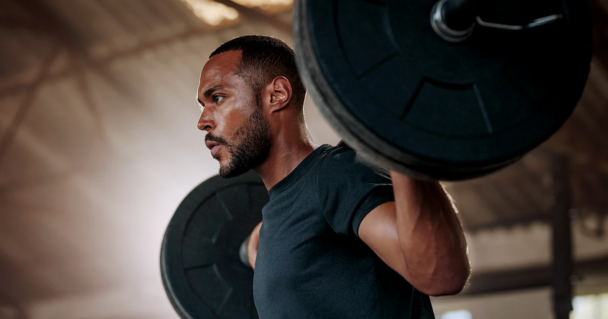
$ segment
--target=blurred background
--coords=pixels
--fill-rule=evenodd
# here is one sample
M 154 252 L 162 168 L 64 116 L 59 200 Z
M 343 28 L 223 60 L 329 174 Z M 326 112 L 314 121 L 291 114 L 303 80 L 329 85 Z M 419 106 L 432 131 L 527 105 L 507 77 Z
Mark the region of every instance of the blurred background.
M 199 73 L 211 52 L 222 43 L 240 35 L 255 34 L 276 36 L 291 44 L 292 0 L 1 0 L 0 5 L 0 319 L 78 319 L 177 318 L 162 288 L 159 265 L 159 249 L 164 230 L 178 204 L 195 185 L 218 173 L 218 163 L 212 159 L 204 145 L 204 134 L 195 128 L 200 111 L 195 99 Z M 431 299 L 438 319 L 498 318 L 553 318 L 554 300 L 562 300 L 569 287 L 556 286 L 553 274 L 572 272 L 574 319 L 608 319 L 608 124 L 608 0 L 590 0 L 594 29 L 595 48 L 589 80 L 575 113 L 555 136 L 513 166 L 490 176 L 465 182 L 446 184 L 457 204 L 466 231 L 473 273 L 470 285 L 461 295 Z M 335 144 L 340 140 L 308 98 L 305 110 L 308 127 L 316 143 Z M 570 239 L 565 228 L 552 227 L 564 210 L 571 221 L 573 262 L 551 262 L 562 248 L 566 251 Z

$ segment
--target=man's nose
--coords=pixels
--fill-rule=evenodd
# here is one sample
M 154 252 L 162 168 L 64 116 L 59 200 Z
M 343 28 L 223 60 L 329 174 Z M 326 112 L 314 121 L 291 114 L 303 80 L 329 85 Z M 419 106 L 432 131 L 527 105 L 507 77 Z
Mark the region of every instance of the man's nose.
M 209 132 L 210 131 L 215 127 L 215 124 L 213 120 L 210 115 L 210 112 L 209 112 L 206 107 L 201 114 L 197 124 L 198 129 L 201 130 Z

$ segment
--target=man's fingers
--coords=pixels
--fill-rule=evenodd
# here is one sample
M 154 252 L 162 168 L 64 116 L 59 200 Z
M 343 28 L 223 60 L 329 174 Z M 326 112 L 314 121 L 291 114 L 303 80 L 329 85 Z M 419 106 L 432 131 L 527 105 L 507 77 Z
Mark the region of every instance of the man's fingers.
M 257 255 L 259 243 L 259 233 L 262 223 L 261 221 L 253 230 L 250 236 L 250 238 L 248 244 L 248 256 L 249 262 L 253 270 L 254 268 L 255 270 L 255 262 Z

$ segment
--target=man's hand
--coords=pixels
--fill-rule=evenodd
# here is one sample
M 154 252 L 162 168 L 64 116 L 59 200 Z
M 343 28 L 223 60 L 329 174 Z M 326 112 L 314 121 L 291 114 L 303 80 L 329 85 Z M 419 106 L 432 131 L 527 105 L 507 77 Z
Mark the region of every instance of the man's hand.
M 252 269 L 255 269 L 255 263 L 257 255 L 259 243 L 259 233 L 262 223 L 261 221 L 253 230 L 250 236 L 247 247 L 247 255 L 250 265 Z

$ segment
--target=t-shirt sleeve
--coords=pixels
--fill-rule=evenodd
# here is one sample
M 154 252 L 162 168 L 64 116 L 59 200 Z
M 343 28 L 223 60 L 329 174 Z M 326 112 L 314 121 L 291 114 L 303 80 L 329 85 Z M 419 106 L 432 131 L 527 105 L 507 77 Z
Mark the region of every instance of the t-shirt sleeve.
M 394 200 L 392 184 L 388 170 L 378 167 L 360 156 L 353 150 L 346 148 L 339 148 L 322 155 L 322 159 L 317 171 L 317 186 L 320 205 L 329 224 L 336 233 L 357 236 L 360 223 L 369 212 L 381 204 Z

